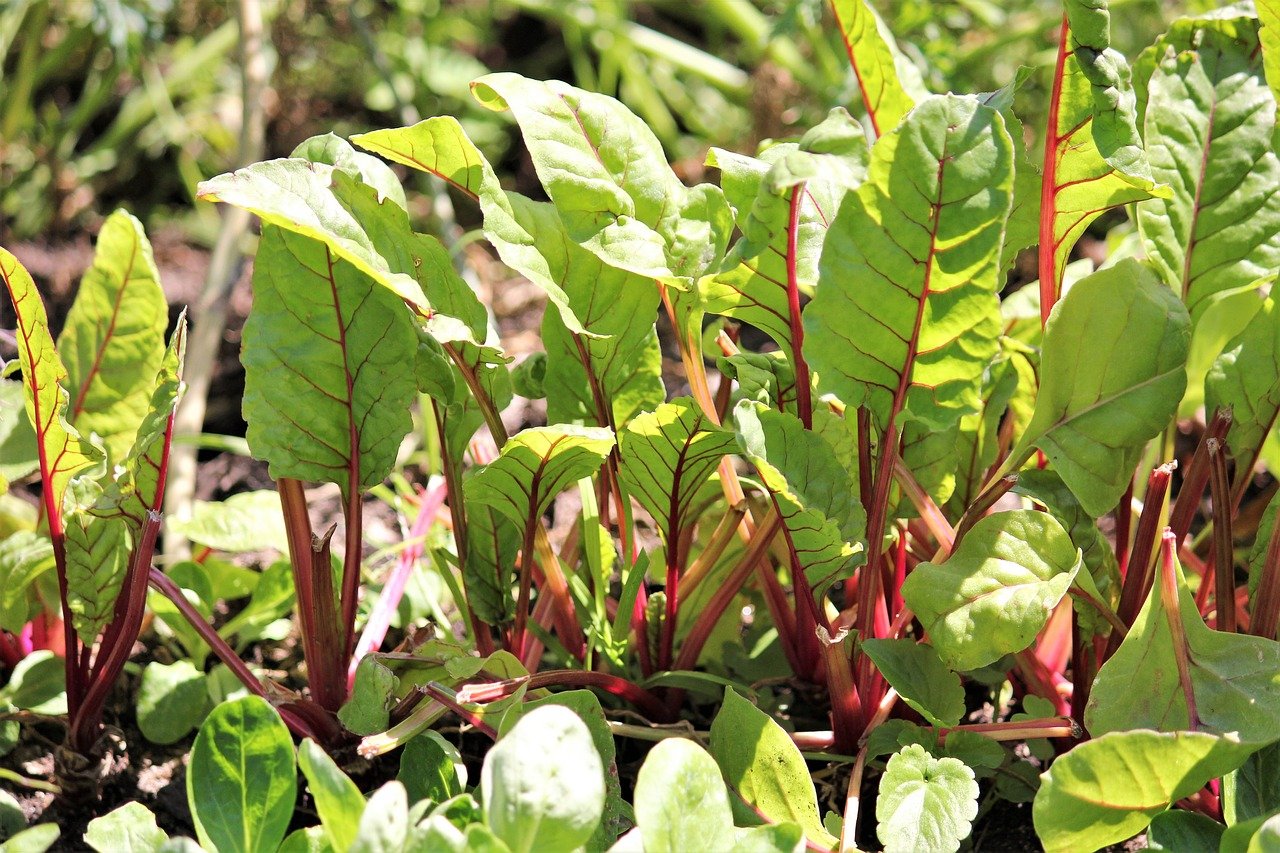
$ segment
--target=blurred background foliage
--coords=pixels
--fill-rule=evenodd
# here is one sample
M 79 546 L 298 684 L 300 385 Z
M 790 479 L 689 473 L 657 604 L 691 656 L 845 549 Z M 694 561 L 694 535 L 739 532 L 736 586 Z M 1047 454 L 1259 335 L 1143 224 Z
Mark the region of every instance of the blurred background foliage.
M 619 97 L 650 124 L 683 174 L 697 179 L 709 144 L 751 151 L 762 141 L 801 132 L 837 103 L 859 112 L 857 88 L 824 0 L 261 0 L 268 25 L 271 84 L 266 98 L 267 156 L 285 156 L 301 139 L 331 130 L 343 135 L 441 114 L 455 114 L 516 187 L 536 192 L 530 167 L 512 143 L 510 120 L 477 107 L 468 94 L 469 81 L 491 70 L 511 70 L 538 78 L 557 78 Z M 177 223 L 196 244 L 212 243 L 220 221 L 210 205 L 193 205 L 195 183 L 234 166 L 240 119 L 239 45 L 232 0 L 0 0 L 0 241 L 58 238 L 95 227 L 114 206 L 127 206 L 152 226 Z M 987 92 L 1011 81 L 1022 64 L 1037 68 L 1020 91 L 1018 106 L 1032 136 L 1042 124 L 1060 5 L 1052 0 L 876 0 L 875 6 L 933 91 Z M 1113 0 L 1114 43 L 1132 58 L 1187 4 L 1148 0 Z

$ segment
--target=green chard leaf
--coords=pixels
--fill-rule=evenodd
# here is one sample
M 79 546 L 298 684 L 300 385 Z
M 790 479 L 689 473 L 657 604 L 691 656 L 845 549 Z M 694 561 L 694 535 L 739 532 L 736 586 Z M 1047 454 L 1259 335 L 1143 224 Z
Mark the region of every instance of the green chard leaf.
M 732 689 L 726 689 L 723 703 L 711 726 L 710 749 L 733 793 L 771 822 L 789 821 L 800 825 L 811 842 L 829 847 L 837 843 L 821 824 L 815 788 L 802 755 L 789 736 L 774 720 Z
M 697 743 L 681 738 L 671 738 L 662 741 L 651 750 L 639 771 L 635 792 L 636 821 L 644 853 L 679 853 L 693 849 L 705 849 L 709 839 L 727 839 L 733 832 L 733 818 L 728 793 L 715 760 Z
M 492 507 L 523 529 L 538 521 L 556 495 L 577 481 L 596 472 L 615 445 L 613 435 L 609 429 L 566 425 L 553 425 L 525 430 L 510 438 L 503 447 L 498 458 L 478 471 L 465 482 L 464 490 L 467 502 Z
M 124 805 L 90 821 L 84 835 L 84 843 L 101 853 L 154 853 L 170 838 L 156 823 L 156 817 L 143 803 L 133 802 Z
M 308 738 L 301 743 L 298 752 L 298 764 L 305 778 L 315 803 L 315 808 L 333 850 L 349 850 L 355 840 L 366 805 L 364 797 L 357 786 L 337 765 L 321 746 Z
M 180 740 L 199 725 L 209 710 L 210 703 L 205 673 L 183 659 L 169 665 L 153 661 L 144 668 L 137 695 L 137 718 L 139 729 L 149 742 L 159 744 L 172 744 Z
M 1205 380 L 1205 411 L 1211 413 L 1218 409 L 1231 409 L 1234 416 L 1227 435 L 1227 444 L 1236 460 L 1238 471 L 1250 472 L 1260 456 L 1264 442 L 1273 431 L 1280 412 L 1280 311 L 1273 298 L 1267 298 L 1245 328 L 1226 348 L 1211 366 Z
M 1016 470 L 1038 446 L 1089 515 L 1096 518 L 1113 509 L 1127 487 L 1143 445 L 1162 431 L 1174 415 L 1186 383 L 1185 365 L 1190 338 L 1190 318 L 1180 300 L 1145 267 L 1130 259 L 1081 279 L 1055 306 L 1045 331 L 1039 390 L 1032 419 L 1006 462 L 1005 471 Z
M 691 398 L 678 398 L 636 418 L 620 434 L 620 477 L 626 489 L 655 519 L 668 547 L 675 547 L 677 537 L 694 522 L 710 480 L 725 455 L 737 449 L 733 434 L 711 421 Z
M 1238 17 L 1227 17 L 1224 10 L 1206 18 L 1182 18 L 1153 47 L 1157 64 L 1149 83 L 1145 117 L 1145 138 L 1154 178 L 1172 188 L 1171 198 L 1147 200 L 1138 205 L 1138 223 L 1152 264 L 1182 298 L 1197 323 L 1214 299 L 1246 287 L 1280 267 L 1280 160 L 1270 148 L 1277 104 L 1264 79 L 1256 19 L 1237 6 Z
M 805 354 L 818 374 L 819 389 L 833 393 L 851 407 L 866 404 L 882 429 L 898 411 L 935 429 L 945 429 L 978 407 L 983 372 L 996 353 L 1000 322 L 997 296 L 999 253 L 1012 196 L 1013 148 L 999 113 L 974 99 L 943 95 L 924 101 L 896 128 L 873 146 L 868 179 L 844 200 L 827 237 L 820 265 L 821 286 L 805 311 Z
M 948 669 L 931 646 L 908 639 L 887 640 L 868 639 L 860 647 L 871 659 L 885 679 L 899 694 L 903 700 L 935 726 L 944 727 L 955 726 L 965 713 L 964 692 L 959 677 Z
M 738 442 L 743 456 L 754 466 L 776 505 L 788 542 L 810 584 L 816 586 L 848 576 L 861 556 L 861 540 L 866 534 L 865 512 L 857 496 L 857 483 L 837 457 L 835 450 L 821 434 L 805 429 L 799 418 L 744 400 L 734 410 Z
M 1085 713 L 1085 724 L 1092 735 L 1141 728 L 1163 731 L 1200 731 L 1227 734 L 1255 747 L 1274 741 L 1280 726 L 1280 643 L 1266 638 L 1215 631 L 1206 626 L 1177 567 L 1177 612 L 1171 612 L 1157 581 L 1120 647 L 1097 673 Z M 1180 674 L 1174 636 L 1170 627 L 1172 619 L 1180 623 L 1186 646 L 1179 651 L 1187 664 L 1194 709 L 1190 708 Z
M 1082 743 L 1056 759 L 1042 777 L 1042 783 L 1034 801 L 1033 816 L 1036 832 L 1048 853 L 1075 853 L 1082 850 L 1095 850 L 1129 838 L 1142 831 L 1156 814 L 1164 812 L 1170 804 L 1199 790 L 1209 779 L 1218 777 L 1238 764 L 1248 752 L 1236 741 L 1199 732 L 1163 733 L 1145 730 L 1109 733 Z
M 1081 566 L 1080 552 L 1060 524 L 1047 513 L 1024 510 L 995 513 L 976 522 L 945 564 L 922 563 L 910 574 L 902 587 L 903 598 L 917 615 L 942 661 L 953 669 L 962 671 L 987 666 L 1006 654 L 1017 652 L 1029 646 L 1073 581 Z
M 1172 853 L 1212 853 L 1218 851 L 1224 828 L 1222 824 L 1200 813 L 1177 810 L 1170 810 L 1158 814 L 1153 818 L 1147 830 L 1147 849 Z
M 49 521 L 52 530 L 61 532 L 63 496 L 71 479 L 84 469 L 102 463 L 102 453 L 83 437 L 69 422 L 70 399 L 67 389 L 68 373 L 56 350 L 50 331 L 46 311 L 31 276 L 12 254 L 0 248 L 0 277 L 5 284 L 16 315 L 19 361 L 26 391 L 26 411 L 35 432 L 39 450 L 45 505 L 51 510 Z
M 248 426 L 247 439 L 256 456 L 269 462 L 271 476 L 340 484 L 345 493 L 380 483 L 392 466 L 400 443 L 411 426 L 409 409 L 416 395 L 412 368 L 418 340 L 408 311 L 403 304 L 359 269 L 336 256 L 325 243 L 266 224 L 260 242 L 254 276 L 254 310 L 245 324 L 242 360 L 246 371 L 244 410 Z
M 463 581 L 468 603 L 476 617 L 488 625 L 501 626 L 510 623 L 515 614 L 515 603 L 512 592 L 513 574 L 521 544 L 521 528 L 500 511 L 491 506 L 477 504 L 467 507 L 467 546 L 462 568 Z
M 1137 131 L 1135 95 L 1130 86 L 1130 70 L 1124 57 L 1110 46 L 1110 15 L 1106 0 L 1068 0 L 1066 4 L 1067 26 L 1062 36 L 1056 125 L 1050 128 L 1046 144 L 1045 168 L 1046 198 L 1052 208 L 1040 214 L 1051 222 L 1051 234 L 1041 234 L 1042 245 L 1051 236 L 1051 256 L 1041 246 L 1042 258 L 1052 258 L 1052 268 L 1041 263 L 1041 278 L 1052 275 L 1054 294 L 1058 293 L 1063 272 L 1073 246 L 1092 221 L 1111 208 L 1170 193 L 1154 179 Z
M 376 157 L 356 150 L 345 140 L 333 133 L 327 133 L 309 138 L 301 143 L 290 153 L 290 157 L 331 165 L 376 189 L 380 198 L 389 199 L 402 209 L 408 209 L 404 189 L 394 171 Z
M 233 853 L 270 853 L 277 849 L 284 837 L 294 811 L 296 792 L 295 750 L 288 730 L 276 711 L 261 697 L 250 696 L 218 704 L 206 719 L 194 743 L 186 777 L 188 799 L 199 840 L 204 848 Z
M 881 780 L 876 806 L 877 836 L 885 846 L 886 853 L 909 853 L 914 850 L 932 853 L 955 853 L 971 830 L 971 822 L 977 816 L 979 787 L 972 770 L 957 758 L 934 758 L 919 744 L 912 744 L 890 757 Z
M 660 143 L 646 124 L 613 98 L 579 89 L 558 81 L 540 82 L 511 73 L 489 74 L 472 83 L 472 92 L 483 106 L 496 111 L 510 110 L 518 123 L 540 180 L 558 211 L 570 238 L 599 256 L 605 263 L 686 290 L 692 282 L 719 267 L 733 227 L 733 215 L 721 189 L 709 184 L 685 187 L 668 166 Z
M 120 462 L 129 449 L 148 408 L 153 379 L 164 355 L 164 334 L 169 314 L 150 245 L 137 218 L 118 210 L 106 219 L 97 241 L 93 264 L 84 276 L 58 342 L 58 350 L 68 369 L 67 387 L 72 397 L 68 418 L 83 435 L 99 435 L 112 462 Z
M 1275 813 L 1280 807 L 1280 742 L 1266 746 L 1249 756 L 1242 766 L 1225 775 L 1222 780 L 1222 800 L 1223 816 L 1228 824 L 1234 824 Z
M 901 72 L 907 63 L 889 39 L 875 11 L 867 0 L 832 0 L 831 6 L 859 86 L 863 102 L 877 136 L 882 136 L 893 130 L 915 104 L 904 83 Z

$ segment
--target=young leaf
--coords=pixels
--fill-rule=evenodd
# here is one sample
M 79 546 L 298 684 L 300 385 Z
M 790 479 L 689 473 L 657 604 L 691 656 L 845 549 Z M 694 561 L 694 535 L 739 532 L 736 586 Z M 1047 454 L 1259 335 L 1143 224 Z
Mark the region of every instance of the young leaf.
M 231 853 L 273 853 L 283 839 L 295 809 L 296 775 L 292 738 L 277 712 L 261 697 L 249 696 L 217 705 L 204 722 L 192 748 L 187 777 L 187 791 L 192 817 L 202 846 Z
M 899 694 L 903 700 L 935 726 L 947 727 L 956 725 L 965 713 L 964 692 L 959 677 L 948 669 L 930 646 L 910 639 L 886 640 L 869 639 L 863 642 L 861 648 L 871 659 L 883 677 Z
M 774 822 L 791 821 L 800 825 L 811 842 L 820 845 L 834 846 L 836 842 L 822 826 L 814 786 L 803 757 L 789 736 L 774 720 L 732 689 L 726 689 L 724 701 L 712 724 L 709 748 L 733 793 L 768 820 Z
M 136 801 L 126 803 L 110 812 L 89 822 L 83 841 L 98 853 L 152 853 L 160 848 L 168 839 L 167 834 L 158 827 L 154 814 L 144 805 Z
M 1004 468 L 1013 471 L 1039 446 L 1088 514 L 1096 518 L 1112 510 L 1127 487 L 1143 444 L 1164 429 L 1176 410 L 1186 384 L 1185 364 L 1190 338 L 1190 318 L 1180 300 L 1145 267 L 1130 259 L 1079 280 L 1055 307 L 1045 331 L 1039 393 L 1032 418 Z
M 969 833 L 978 814 L 978 784 L 969 768 L 956 758 L 935 758 L 916 743 L 890 757 L 880 781 L 880 795 L 876 800 L 876 834 L 887 853 L 906 853 L 910 851 L 929 851 L 933 853 L 955 853 Z
M 1054 81 L 1045 147 L 1040 227 L 1040 287 L 1045 315 L 1058 296 L 1064 269 L 1073 246 L 1091 222 L 1107 209 L 1169 193 L 1154 182 L 1136 127 L 1135 98 L 1129 84 L 1129 67 L 1123 56 L 1110 47 L 1110 15 L 1106 1 L 1068 0 Z
M 468 502 L 492 507 L 524 529 L 539 519 L 556 495 L 577 481 L 596 472 L 614 445 L 613 433 L 609 429 L 558 425 L 528 429 L 514 436 L 504 445 L 498 458 L 481 469 L 465 483 L 465 494 Z
M 1148 849 L 1170 853 L 1190 853 L 1194 851 L 1208 853 L 1218 852 L 1224 828 L 1222 824 L 1200 813 L 1177 810 L 1171 810 L 1155 815 L 1146 832 Z
M 515 602 L 512 593 L 512 576 L 521 544 L 521 528 L 500 511 L 491 506 L 476 505 L 467 508 L 467 547 L 462 572 L 468 603 L 476 617 L 486 624 L 493 626 L 507 625 L 514 617 Z
M 338 711 L 338 719 L 348 731 L 360 735 L 367 735 L 387 730 L 390 708 L 396 701 L 395 691 L 399 684 L 399 677 L 375 655 L 367 655 L 358 662 L 349 698 Z
M 371 221 L 349 208 L 355 185 L 364 186 L 345 172 L 330 165 L 313 163 L 300 159 L 279 159 L 257 163 L 232 173 L 224 174 L 203 182 L 197 187 L 197 197 L 207 201 L 221 201 L 246 209 L 260 217 L 264 224 L 279 227 L 326 246 L 328 251 L 320 254 L 320 264 L 310 263 L 314 273 L 323 278 L 330 264 L 327 258 L 340 259 L 426 315 L 432 308 L 419 282 L 405 269 L 394 269 L 375 242 L 379 232 L 399 230 L 386 224 L 395 209 L 403 219 L 404 211 L 393 204 L 382 206 L 383 215 Z M 348 198 L 341 198 L 333 189 L 345 177 Z M 360 214 L 371 213 L 367 206 Z
M 306 779 L 322 824 L 333 850 L 348 850 L 355 841 L 366 803 L 359 789 L 318 744 L 308 738 L 301 743 L 298 752 L 298 765 Z
M 1280 412 L 1280 310 L 1272 298 L 1267 298 L 1249 323 L 1214 362 L 1205 379 L 1205 412 L 1230 408 L 1234 415 L 1227 436 L 1227 442 L 1237 462 L 1237 471 L 1251 472 L 1261 452 L 1264 442 L 1272 432 Z
M 696 520 L 695 511 L 701 506 L 697 499 L 718 467 L 722 458 L 735 449 L 734 435 L 710 420 L 691 398 L 678 398 L 636 418 L 620 434 L 620 477 L 627 490 L 655 519 L 668 547 L 675 547 L 678 536 Z
M 408 801 L 405 788 L 400 782 L 392 781 L 382 786 L 370 797 L 361 817 L 354 841 L 348 849 L 350 853 L 400 853 L 405 847 L 409 832 Z
M 153 661 L 144 668 L 137 696 L 137 720 L 139 728 L 148 741 L 158 744 L 176 743 L 199 725 L 209 709 L 209 697 L 205 673 L 184 659 L 169 665 Z
M 1177 573 L 1177 613 L 1169 611 L 1157 581 L 1122 644 L 1096 675 L 1084 722 L 1092 735 L 1138 728 L 1172 731 L 1190 730 L 1227 734 L 1256 746 L 1274 741 L 1280 722 L 1280 643 L 1265 638 L 1214 631 L 1205 624 L 1178 568 Z M 1188 706 L 1189 699 L 1179 674 L 1179 656 L 1186 660 L 1194 706 Z M 1178 620 L 1185 637 L 1185 648 L 1176 649 L 1170 620 Z
M 864 507 L 854 498 L 858 488 L 828 442 L 817 432 L 806 430 L 797 417 L 742 400 L 735 409 L 738 443 L 745 458 L 754 465 L 777 506 L 788 541 L 811 585 L 847 576 L 860 552 L 866 524 Z
M 232 554 L 271 549 L 287 554 L 287 536 L 278 493 L 273 490 L 258 490 L 234 494 L 221 501 L 195 501 L 190 519 L 173 521 L 173 530 L 196 544 Z
M 1280 161 L 1270 147 L 1276 109 L 1275 99 L 1264 81 L 1256 20 L 1242 8 L 1234 17 L 1223 13 L 1179 20 L 1153 48 L 1158 64 L 1150 81 L 1145 117 L 1145 137 L 1154 179 L 1171 187 L 1171 198 L 1146 200 L 1138 205 L 1138 223 L 1150 259 L 1163 278 L 1180 294 L 1197 323 L 1213 299 L 1248 286 L 1280 266 Z
M 402 753 L 397 778 L 406 788 L 410 802 L 415 803 L 427 799 L 439 803 L 463 793 L 467 779 L 467 768 L 457 748 L 436 731 L 428 730 L 408 741 Z
M 147 411 L 153 380 L 164 353 L 164 333 L 168 318 L 167 304 L 149 244 L 139 221 L 121 209 L 107 218 L 98 237 L 93 265 L 84 275 L 57 345 L 68 371 L 67 387 L 72 399 L 67 419 L 83 434 L 99 434 L 111 461 L 122 462 Z
M 714 759 L 697 743 L 681 738 L 671 738 L 662 741 L 649 752 L 638 774 L 635 791 L 636 822 L 645 853 L 680 853 L 687 850 L 705 848 L 712 839 L 727 839 L 733 832 L 732 810 L 721 772 Z
M 977 521 L 945 564 L 920 563 L 902 586 L 902 597 L 917 615 L 942 661 L 954 670 L 970 670 L 993 663 L 1004 655 L 1023 650 L 1033 641 L 1081 568 L 1080 554 L 1067 533 L 1052 516 L 1041 512 L 1018 510 L 993 514 Z
M 570 709 L 550 704 L 526 714 L 485 756 L 481 777 L 487 826 L 514 853 L 528 853 L 542 849 L 571 850 L 584 845 L 596 830 L 602 815 L 605 796 L 602 765 L 587 727 Z
M 850 406 L 867 405 L 882 428 L 899 411 L 942 430 L 978 406 L 983 372 L 998 350 L 999 314 L 997 297 L 999 251 L 1010 206 L 1013 172 L 1012 145 L 999 113 L 973 98 L 942 96 L 923 101 L 899 127 L 875 143 L 867 180 L 843 201 L 825 243 L 820 266 L 821 285 L 805 313 L 805 354 L 819 376 L 819 388 L 835 394 Z
M 19 530 L 0 540 L 0 628 L 15 634 L 20 633 L 33 614 L 34 603 L 30 593 L 31 585 L 41 574 L 55 567 L 53 547 L 48 537 L 29 530 Z
M 914 103 L 900 79 L 899 66 L 906 62 L 885 37 L 878 17 L 867 0 L 831 0 L 831 6 L 851 63 L 857 79 L 863 102 L 877 137 L 892 131 L 910 110 Z
M 62 533 L 62 501 L 68 482 L 81 470 L 100 461 L 103 455 L 69 423 L 69 397 L 66 389 L 68 374 L 54 346 L 44 306 L 29 274 L 12 254 L 0 248 L 0 278 L 4 281 L 16 315 L 19 361 L 26 390 L 26 411 L 36 433 L 44 492 L 43 499 L 51 531 L 57 539 Z
M 472 92 L 483 106 L 498 111 L 511 110 L 519 125 L 540 180 L 564 222 L 569 237 L 612 265 L 686 290 L 698 278 L 712 271 L 722 260 L 733 225 L 732 212 L 720 189 L 706 183 L 687 189 L 669 168 L 659 142 L 644 122 L 613 98 L 584 91 L 557 81 L 539 82 L 510 73 L 489 74 L 472 83 Z
M 408 312 L 402 304 L 354 266 L 334 256 L 326 244 L 268 225 L 260 241 L 254 277 L 254 309 L 245 325 L 242 357 L 246 374 L 244 410 L 248 426 L 247 438 L 256 456 L 268 460 L 271 476 L 338 483 L 346 495 L 381 482 L 394 462 L 400 442 L 411 426 L 409 408 L 416 394 L 412 368 L 418 341 Z
M 1234 768 L 1247 752 L 1237 741 L 1197 732 L 1162 733 L 1144 730 L 1109 733 L 1080 744 L 1058 758 L 1042 776 L 1042 784 L 1034 801 L 1033 816 L 1036 832 L 1048 853 L 1071 853 L 1082 850 L 1095 850 L 1139 834 L 1155 815 L 1166 810 L 1171 803 L 1200 789 L 1208 781 Z

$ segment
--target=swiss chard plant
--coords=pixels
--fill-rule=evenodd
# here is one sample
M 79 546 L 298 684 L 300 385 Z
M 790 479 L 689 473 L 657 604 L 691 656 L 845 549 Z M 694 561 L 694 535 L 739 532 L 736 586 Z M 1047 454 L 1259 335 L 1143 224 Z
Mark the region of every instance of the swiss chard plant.
M 37 425 L 45 514 L 67 614 L 68 694 L 77 748 L 89 733 L 75 711 L 116 671 L 88 666 L 92 639 L 106 628 L 96 659 L 114 661 L 143 601 L 142 576 L 169 602 L 157 604 L 200 672 L 210 651 L 257 697 L 217 707 L 196 742 L 191 780 L 235 766 L 210 752 L 226 748 L 271 765 L 272 795 L 241 820 L 201 804 L 244 780 L 191 782 L 199 841 L 215 849 L 277 849 L 294 799 L 294 753 L 260 698 L 306 739 L 297 756 L 322 822 L 284 848 L 410 849 L 420 832 L 436 849 L 687 849 L 690 838 L 709 834 L 765 849 L 957 850 L 997 799 L 1031 803 L 1037 833 L 1048 850 L 1098 849 L 1149 828 L 1153 841 L 1264 845 L 1275 833 L 1280 797 L 1262 783 L 1280 736 L 1280 504 L 1269 505 L 1258 472 L 1280 463 L 1280 315 L 1269 293 L 1280 264 L 1280 9 L 1263 1 L 1180 19 L 1132 63 L 1112 48 L 1107 3 L 1066 0 L 1049 91 L 1048 126 L 1024 129 L 1016 110 L 1023 80 L 980 94 L 930 94 L 864 0 L 831 1 L 862 97 L 857 116 L 836 106 L 823 122 L 749 154 L 711 149 L 716 182 L 681 181 L 651 129 L 619 102 L 557 81 L 490 73 L 471 84 L 479 105 L 510 116 L 522 138 L 545 201 L 505 187 L 458 119 L 441 116 L 411 126 L 305 142 L 292 156 L 212 178 L 200 197 L 247 208 L 263 221 L 244 336 L 245 414 L 251 451 L 276 480 L 307 685 L 302 690 L 261 677 L 210 620 L 213 587 L 197 570 L 149 568 L 155 517 L 129 515 L 147 448 L 76 421 L 27 277 L 6 272 L 31 354 L 21 356 L 32 422 Z M 541 354 L 512 367 L 484 305 L 438 239 L 417 231 L 391 163 L 442 180 L 474 205 L 481 233 L 504 264 L 546 295 Z M 370 592 L 364 516 L 413 447 L 429 448 L 425 470 L 439 476 L 413 498 L 417 517 L 375 603 Z M 427 550 L 438 581 L 432 630 L 405 630 L 398 646 L 381 648 L 417 558 Z M 493 741 L 477 796 L 431 725 L 447 713 Z M 328 754 L 373 757 L 403 746 L 402 778 L 365 801 Z M 661 741 L 641 769 L 631 809 L 611 773 L 613 735 Z M 74 582 L 90 540 L 123 566 L 119 590 L 87 599 Z M 805 759 L 840 764 L 840 802 L 823 814 Z M 546 399 L 547 423 L 513 431 L 501 416 L 515 394 Z M 342 525 L 316 531 L 309 487 L 337 490 Z M 149 411 L 171 409 L 172 347 Z M 560 758 L 577 754 L 581 788 L 561 792 Z M 1039 280 L 1021 286 L 1010 273 L 1019 255 L 1034 259 Z M 661 332 L 678 352 L 682 377 L 664 372 Z M 1085 239 L 1106 247 L 1098 266 L 1078 251 Z M 288 592 L 261 606 L 268 623 L 288 603 Z M 641 720 L 604 719 L 601 700 Z M 125 460 L 104 486 L 100 458 Z M 711 720 L 707 731 L 649 725 Z

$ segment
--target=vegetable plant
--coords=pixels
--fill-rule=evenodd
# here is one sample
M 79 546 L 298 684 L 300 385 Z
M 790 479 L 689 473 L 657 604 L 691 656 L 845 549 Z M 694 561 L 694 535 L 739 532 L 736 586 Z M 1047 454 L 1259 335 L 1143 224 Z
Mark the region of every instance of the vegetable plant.
M 1280 164 L 1274 151 L 1280 12 L 1269 2 L 1182 18 L 1131 64 L 1112 47 L 1107 3 L 1065 1 L 1039 156 L 1017 114 L 1021 78 L 984 94 L 930 94 L 864 0 L 830 3 L 862 97 L 858 117 L 839 106 L 797 138 L 706 156 L 719 179 L 690 186 L 675 174 L 654 131 L 617 100 L 563 83 L 495 72 L 472 82 L 477 103 L 514 121 L 546 201 L 511 190 L 455 117 L 303 144 L 294 154 L 204 181 L 199 196 L 251 210 L 262 222 L 243 346 L 247 443 L 276 481 L 302 653 L 305 690 L 261 678 L 212 624 L 190 569 L 148 570 L 197 671 L 206 647 L 256 696 L 215 707 L 195 742 L 190 788 L 199 843 L 219 849 L 373 848 L 434 844 L 440 849 L 683 849 L 701 832 L 767 849 L 957 850 L 998 798 L 1027 803 L 1046 850 L 1097 849 L 1144 831 L 1171 848 L 1192 837 L 1241 846 L 1268 843 L 1280 799 L 1263 786 L 1280 727 L 1280 532 L 1257 471 L 1273 469 L 1280 398 L 1280 326 L 1269 288 L 1280 264 Z M 482 303 L 439 240 L 417 231 L 390 161 L 437 177 L 477 208 L 483 235 L 502 262 L 546 293 L 542 353 L 512 367 Z M 411 542 L 424 537 L 440 587 L 433 625 L 381 648 L 414 558 L 399 563 L 359 632 L 366 568 L 364 513 L 412 444 L 429 449 Z M 430 728 L 448 713 L 490 741 L 478 794 L 466 792 L 454 746 Z M 200 800 L 244 790 L 222 753 L 261 763 L 272 794 L 235 821 Z M 366 801 L 338 762 L 403 748 L 400 778 Z M 616 779 L 614 736 L 659 741 L 639 771 L 630 808 Z M 288 731 L 305 740 L 297 755 L 321 824 L 285 839 L 296 774 Z M 343 525 L 316 532 L 307 484 L 338 489 Z M 547 422 L 512 431 L 501 415 L 515 394 L 546 399 Z M 824 812 L 805 760 L 838 764 L 841 800 Z M 1101 233 L 1110 251 L 1098 266 L 1075 250 Z M 683 377 L 664 374 L 661 335 L 675 344 Z M 1009 273 L 1026 251 L 1040 279 L 1022 286 Z M 42 401 L 36 361 L 21 362 L 31 400 Z

